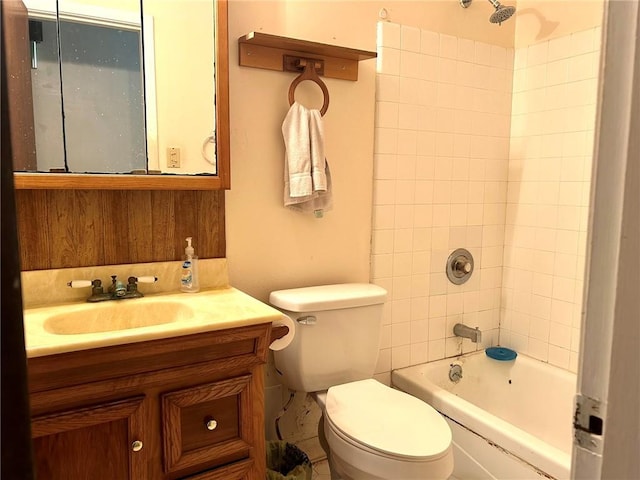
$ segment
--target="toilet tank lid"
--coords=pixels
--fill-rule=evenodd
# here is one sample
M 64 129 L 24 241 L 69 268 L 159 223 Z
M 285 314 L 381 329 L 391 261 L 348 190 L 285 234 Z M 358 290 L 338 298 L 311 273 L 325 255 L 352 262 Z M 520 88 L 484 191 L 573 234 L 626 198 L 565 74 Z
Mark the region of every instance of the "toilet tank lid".
M 293 312 L 305 312 L 331 310 L 345 308 L 351 308 L 384 303 L 387 293 L 385 289 L 376 285 L 365 283 L 347 283 L 307 287 L 275 291 L 270 294 L 269 301 L 273 306 Z

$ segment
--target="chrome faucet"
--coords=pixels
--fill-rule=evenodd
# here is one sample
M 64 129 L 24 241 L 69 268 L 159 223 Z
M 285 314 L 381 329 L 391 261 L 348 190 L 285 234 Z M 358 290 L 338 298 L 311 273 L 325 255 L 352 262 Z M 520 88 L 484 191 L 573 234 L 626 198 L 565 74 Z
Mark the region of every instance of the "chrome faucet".
M 144 296 L 137 288 L 137 283 L 154 283 L 159 279 L 155 276 L 137 277 L 130 276 L 126 285 L 122 282 L 118 280 L 116 275 L 111 276 L 112 281 L 105 293 L 101 279 L 96 279 L 92 281 L 81 280 L 68 282 L 68 286 L 72 288 L 92 287 L 92 292 L 91 296 L 87 298 L 87 301 L 92 303 L 105 301 L 136 298 L 140 298 Z
M 482 333 L 477 326 L 474 330 L 474 328 L 469 327 L 460 323 L 454 325 L 453 331 L 455 335 L 460 337 L 469 338 L 473 343 L 477 343 L 481 342 Z

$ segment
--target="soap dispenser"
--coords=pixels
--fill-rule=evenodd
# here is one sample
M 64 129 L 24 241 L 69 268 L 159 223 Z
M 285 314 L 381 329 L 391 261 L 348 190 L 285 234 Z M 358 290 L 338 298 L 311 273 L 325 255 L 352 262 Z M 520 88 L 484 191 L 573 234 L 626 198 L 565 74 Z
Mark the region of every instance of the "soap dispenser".
M 194 293 L 199 291 L 199 284 L 197 262 L 198 257 L 194 254 L 194 249 L 191 243 L 192 241 L 192 237 L 186 237 L 187 246 L 185 249 L 185 254 L 181 274 L 181 289 L 183 292 Z

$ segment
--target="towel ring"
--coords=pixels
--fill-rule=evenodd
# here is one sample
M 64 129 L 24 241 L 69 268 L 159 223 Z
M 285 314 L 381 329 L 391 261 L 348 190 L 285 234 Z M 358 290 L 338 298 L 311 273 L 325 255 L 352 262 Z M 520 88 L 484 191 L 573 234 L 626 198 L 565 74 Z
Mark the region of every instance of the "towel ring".
M 324 100 L 323 105 L 320 110 L 321 117 L 325 114 L 328 109 L 329 101 L 329 95 L 328 88 L 318 75 L 316 72 L 315 63 L 313 60 L 300 61 L 300 66 L 304 65 L 304 71 L 297 77 L 293 81 L 290 86 L 288 94 L 289 102 L 292 106 L 295 101 L 295 89 L 303 80 L 310 80 L 316 83 L 322 89 Z

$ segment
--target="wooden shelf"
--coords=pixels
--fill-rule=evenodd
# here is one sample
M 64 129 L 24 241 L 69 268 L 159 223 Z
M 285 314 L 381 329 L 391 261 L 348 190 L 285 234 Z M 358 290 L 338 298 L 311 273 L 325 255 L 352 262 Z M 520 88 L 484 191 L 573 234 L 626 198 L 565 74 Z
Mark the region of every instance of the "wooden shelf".
M 245 66 L 280 71 L 290 70 L 284 59 L 285 55 L 289 57 L 295 57 L 301 59 L 314 59 L 323 61 L 323 76 L 327 77 L 354 81 L 358 80 L 358 62 L 374 58 L 378 55 L 374 52 L 361 50 L 261 33 L 251 32 L 238 39 L 239 49 L 239 62 L 241 66 Z

